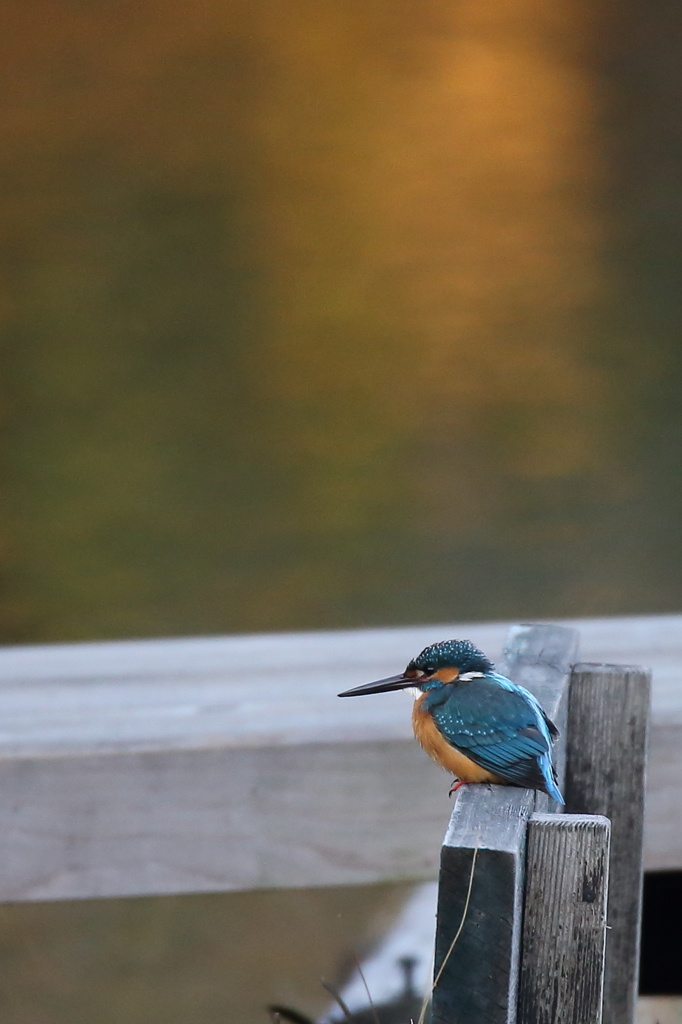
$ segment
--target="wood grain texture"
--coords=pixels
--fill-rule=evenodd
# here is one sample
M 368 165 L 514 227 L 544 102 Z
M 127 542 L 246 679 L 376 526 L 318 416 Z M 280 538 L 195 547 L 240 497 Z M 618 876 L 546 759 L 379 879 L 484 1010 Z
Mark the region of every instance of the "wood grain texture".
M 415 746 L 393 741 L 382 744 L 327 744 L 255 749 L 148 752 L 100 757 L 29 759 L 0 762 L 0 864 L 0 899 L 5 901 L 320 886 L 436 877 L 441 839 L 450 809 L 447 780 Z
M 438 848 L 451 808 L 446 796 L 448 780 L 417 747 L 410 730 L 411 698 L 402 692 L 338 701 L 338 691 L 397 671 L 426 644 L 449 637 L 470 638 L 499 663 L 504 643 L 506 624 L 449 624 L 410 628 L 3 648 L 0 654 L 0 898 L 40 898 L 248 888 L 253 885 L 353 884 L 402 877 L 436 877 Z M 652 664 L 655 668 L 645 841 L 646 869 L 682 868 L 682 812 L 678 782 L 682 771 L 682 616 L 578 620 L 583 658 Z M 290 828 L 298 858 L 268 849 L 268 836 Z M 201 841 L 195 842 L 182 831 L 190 821 Z M 271 811 L 265 792 L 276 794 Z M 517 668 L 532 675 L 531 664 Z
M 518 1014 L 519 1024 L 601 1024 L 609 855 L 610 823 L 605 817 L 558 814 L 534 814 L 528 824 L 525 901 Z
M 569 701 L 569 739 L 566 786 L 566 811 L 579 814 L 601 814 L 611 819 L 611 847 L 608 916 L 609 928 L 606 949 L 604 1003 L 604 1024 L 630 1024 L 634 1019 L 638 980 L 642 874 L 642 853 L 646 752 L 651 673 L 641 668 L 613 665 L 579 664 L 573 670 Z
M 0 757 L 97 754 L 147 750 L 188 749 L 410 738 L 409 697 L 397 692 L 338 702 L 338 691 L 399 670 L 426 644 L 450 637 L 470 638 L 496 661 L 500 660 L 509 624 L 448 623 L 408 628 L 14 647 L 0 648 Z M 648 665 L 654 672 L 652 719 L 654 726 L 682 728 L 682 616 L 574 620 L 569 624 L 580 631 L 581 656 L 584 661 Z
M 526 824 L 539 799 L 545 807 L 549 798 L 533 791 L 501 786 L 469 786 L 460 791 L 442 849 L 436 939 L 435 969 L 437 975 L 463 919 L 474 849 L 478 850 L 468 911 L 459 939 L 444 968 L 433 995 L 433 1024 L 512 1024 L 516 1016 L 524 873 Z M 501 668 L 509 677 L 530 689 L 541 701 L 550 717 L 563 721 L 571 662 L 575 660 L 578 636 L 574 629 L 544 625 L 513 627 Z

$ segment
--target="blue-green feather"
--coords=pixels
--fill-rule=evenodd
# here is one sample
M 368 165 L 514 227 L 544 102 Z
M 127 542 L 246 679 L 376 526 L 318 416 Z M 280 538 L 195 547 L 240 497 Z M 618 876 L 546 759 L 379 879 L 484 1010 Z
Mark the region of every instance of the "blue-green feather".
M 531 693 L 495 672 L 487 672 L 482 675 L 426 690 L 425 706 L 431 713 L 441 734 L 455 747 L 481 767 L 516 785 L 541 789 L 560 802 L 564 802 L 557 787 L 551 760 L 551 740 L 556 731 Z

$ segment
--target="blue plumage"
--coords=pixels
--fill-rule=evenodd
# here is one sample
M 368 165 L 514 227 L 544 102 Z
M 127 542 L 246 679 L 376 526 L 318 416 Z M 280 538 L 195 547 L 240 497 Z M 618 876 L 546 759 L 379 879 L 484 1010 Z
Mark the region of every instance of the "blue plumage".
M 535 697 L 528 691 L 495 672 L 491 671 L 466 679 L 466 672 L 451 683 L 433 687 L 423 684 L 425 691 L 424 707 L 429 710 L 439 730 L 446 740 L 475 763 L 514 785 L 543 790 L 562 804 L 563 798 L 556 784 L 551 757 L 552 734 L 557 735 L 555 727 L 549 722 Z
M 404 673 L 341 693 L 343 697 L 384 692 L 412 686 L 420 691 L 413 715 L 415 734 L 424 748 L 438 762 L 464 781 L 502 781 L 508 784 L 544 791 L 559 803 L 563 803 L 552 761 L 551 746 L 559 733 L 536 699 L 529 691 L 496 672 L 492 663 L 472 642 L 464 640 L 449 640 L 430 645 L 408 664 Z

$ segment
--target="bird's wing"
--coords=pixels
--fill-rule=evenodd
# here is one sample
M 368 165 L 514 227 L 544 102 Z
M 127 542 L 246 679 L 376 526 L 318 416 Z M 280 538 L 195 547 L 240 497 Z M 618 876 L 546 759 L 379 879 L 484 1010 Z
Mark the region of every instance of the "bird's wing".
M 448 688 L 444 699 L 429 708 L 442 735 L 455 747 L 480 766 L 514 784 L 544 789 L 548 783 L 538 758 L 547 762 L 550 748 L 550 736 L 542 711 L 534 700 L 531 704 L 523 690 L 509 683 L 504 687 L 493 678 L 484 676 Z
M 560 734 L 558 729 L 555 724 L 551 721 L 543 709 L 541 708 L 541 713 L 544 721 L 549 733 L 552 742 L 556 741 Z

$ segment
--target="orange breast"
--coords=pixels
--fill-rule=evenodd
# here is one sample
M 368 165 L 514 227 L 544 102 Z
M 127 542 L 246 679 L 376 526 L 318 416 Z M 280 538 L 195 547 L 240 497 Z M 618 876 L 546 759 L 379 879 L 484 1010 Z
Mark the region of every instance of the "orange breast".
M 423 707 L 425 694 L 415 701 L 412 714 L 412 723 L 415 736 L 426 753 L 439 765 L 462 781 L 479 783 L 486 782 L 503 784 L 504 780 L 476 764 L 450 744 L 440 733 L 430 712 Z

